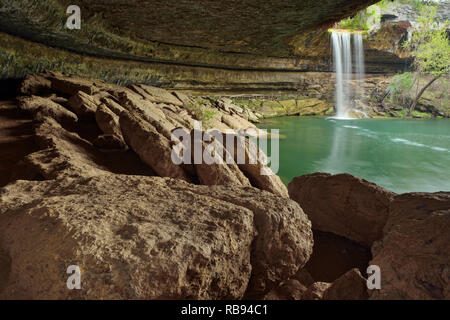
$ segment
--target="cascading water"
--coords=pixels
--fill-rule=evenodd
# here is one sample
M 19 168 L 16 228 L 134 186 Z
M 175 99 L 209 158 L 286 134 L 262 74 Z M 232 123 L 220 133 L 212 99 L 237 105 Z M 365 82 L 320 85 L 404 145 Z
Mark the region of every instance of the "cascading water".
M 363 94 L 363 84 L 365 76 L 364 54 L 362 34 L 337 31 L 332 31 L 333 62 L 336 76 L 336 109 L 337 111 L 336 118 L 344 119 L 349 118 L 349 113 L 354 107 L 353 102 L 357 99 L 362 100 Z M 353 80 L 357 80 L 355 84 Z M 353 43 L 353 51 L 352 48 L 352 41 Z

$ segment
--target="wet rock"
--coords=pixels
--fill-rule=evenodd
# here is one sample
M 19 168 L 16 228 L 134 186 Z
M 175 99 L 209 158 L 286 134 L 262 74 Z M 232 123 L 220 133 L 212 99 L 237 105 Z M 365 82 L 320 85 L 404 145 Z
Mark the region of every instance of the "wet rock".
M 368 293 L 367 284 L 366 280 L 357 269 L 352 269 L 331 284 L 330 288 L 327 288 L 323 295 L 323 300 L 368 300 Z
M 450 299 L 450 233 L 450 192 L 441 192 L 439 193 L 414 193 L 399 195 L 395 197 L 390 207 L 389 217 L 383 231 L 383 239 L 375 243 L 372 247 L 373 258 L 369 264 L 379 266 L 381 273 L 381 290 L 372 290 L 371 299 Z
M 334 233 L 368 246 L 382 237 L 382 230 L 387 220 L 390 202 L 395 194 L 374 184 L 348 174 L 331 175 L 324 173 L 317 173 L 294 178 L 288 187 L 290 197 L 299 203 L 312 221 L 314 229 L 321 231 Z
M 73 113 L 62 106 L 54 102 L 50 99 L 37 96 L 31 96 L 29 97 L 23 97 L 19 98 L 18 104 L 20 109 L 30 112 L 35 116 L 39 114 L 42 116 L 47 116 L 52 118 L 62 125 L 67 126 L 72 126 L 76 124 L 79 118 Z

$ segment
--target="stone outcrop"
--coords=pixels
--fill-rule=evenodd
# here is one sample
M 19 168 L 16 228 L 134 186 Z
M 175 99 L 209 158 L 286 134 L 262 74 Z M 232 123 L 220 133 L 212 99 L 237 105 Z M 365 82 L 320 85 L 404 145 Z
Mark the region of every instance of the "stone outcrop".
M 348 175 L 332 175 L 319 173 L 295 178 L 289 187 L 290 195 L 298 201 L 312 222 L 313 229 L 324 224 L 329 227 L 328 234 L 314 230 L 315 239 L 314 253 L 304 269 L 310 271 L 314 279 L 322 281 L 338 269 L 348 271 L 337 279 L 327 278 L 325 283 L 332 283 L 329 288 L 312 295 L 310 289 L 302 298 L 309 297 L 315 299 L 327 299 L 416 299 L 449 299 L 449 253 L 450 240 L 448 233 L 450 213 L 450 192 L 426 193 L 410 193 L 398 195 L 389 192 L 365 181 Z M 348 230 L 344 232 L 339 224 L 346 220 L 350 215 L 360 230 L 365 230 L 369 236 L 375 222 L 377 232 L 372 234 L 373 241 L 359 241 L 363 246 L 353 243 L 349 239 L 356 241 L 355 232 Z M 380 271 L 381 288 L 367 291 L 366 282 L 363 275 L 369 265 L 378 266 Z M 375 199 L 381 205 L 377 208 L 383 220 L 368 219 L 375 216 Z M 336 264 L 339 259 L 347 260 L 348 266 Z M 364 250 L 370 245 L 372 259 Z M 367 219 L 361 219 L 358 214 L 366 214 Z M 339 233 L 345 237 L 337 242 Z M 341 202 L 343 194 L 346 200 Z
M 244 294 L 251 271 L 250 248 L 255 232 L 253 226 L 253 216 L 250 210 L 219 200 L 211 201 L 207 195 L 196 194 L 195 187 L 167 179 L 105 175 L 90 179 L 58 180 L 39 182 L 19 182 L 8 187 L 2 191 L 1 234 L 2 248 L 7 251 L 11 264 L 8 284 L 0 294 L 4 298 L 53 299 L 81 298 L 86 299 L 148 299 L 175 298 L 208 299 L 239 298 Z M 65 269 L 74 264 L 81 268 L 83 290 L 67 290 Z M 31 194 L 22 190 L 33 190 Z
M 48 98 L 36 96 L 27 96 L 19 98 L 19 106 L 22 110 L 27 111 L 31 113 L 35 116 L 41 115 L 42 116 L 48 116 L 54 119 L 63 125 L 68 126 L 72 126 L 76 124 L 79 118 L 74 113 Z
M 349 17 L 377 1 L 375 0 L 330 0 L 306 3 L 290 0 L 283 3 L 271 1 L 262 5 L 254 0 L 247 0 L 237 4 L 213 4 L 203 0 L 193 7 L 184 5 L 172 0 L 165 3 L 148 3 L 143 6 L 137 2 L 131 1 L 117 8 L 100 1 L 83 1 L 78 2 L 84 16 L 91 17 L 83 22 L 85 33 L 75 33 L 65 28 L 56 28 L 53 21 L 67 21 L 64 5 L 38 3 L 34 6 L 27 2 L 18 5 L 6 4 L 0 13 L 0 27 L 2 40 L 15 63 L 7 64 L 10 55 L 2 56 L 0 62 L 8 70 L 2 73 L 11 77 L 19 77 L 34 71 L 41 71 L 43 65 L 53 66 L 59 71 L 97 78 L 123 85 L 138 83 L 175 89 L 194 89 L 213 92 L 252 90 L 294 91 L 301 90 L 300 83 L 306 72 L 332 72 L 328 29 L 343 18 Z M 383 71 L 402 70 L 404 63 L 386 64 Z M 379 68 L 374 64 L 367 63 L 369 72 L 379 72 Z M 87 37 L 90 31 L 95 32 L 95 37 Z M 69 90 L 67 94 L 72 95 L 77 93 Z M 29 11 L 36 13 L 30 17 Z
M 308 99 L 297 99 L 274 101 L 264 101 L 261 103 L 261 107 L 256 110 L 266 117 L 291 116 L 320 116 L 333 114 L 334 112 L 333 108 L 329 106 L 328 102 L 326 101 L 315 98 Z M 316 89 L 322 90 L 321 86 L 317 84 Z M 314 85 L 308 87 L 310 91 L 314 89 Z
M 151 170 L 163 177 L 170 177 L 207 185 L 226 185 L 231 184 L 256 187 L 286 197 L 288 196 L 286 187 L 282 183 L 278 176 L 274 175 L 266 165 L 258 160 L 254 165 L 249 162 L 248 145 L 244 146 L 247 151 L 245 162 L 237 164 L 221 142 L 211 140 L 209 143 L 201 141 L 202 151 L 209 149 L 217 161 L 211 164 L 200 163 L 192 164 L 187 163 L 175 164 L 172 160 L 172 152 L 175 141 L 172 141 L 172 131 L 178 128 L 192 133 L 196 120 L 208 125 L 218 126 L 216 133 L 233 135 L 234 130 L 252 128 L 255 136 L 260 134 L 254 125 L 243 117 L 253 113 L 234 104 L 231 100 L 224 98 L 215 100 L 210 98 L 196 97 L 181 93 L 172 94 L 164 89 L 142 85 L 132 85 L 125 87 L 105 83 L 99 80 L 80 78 L 53 72 L 45 72 L 25 79 L 22 86 L 28 88 L 26 92 L 42 92 L 42 96 L 30 96 L 24 95 L 19 98 L 21 108 L 35 115 L 39 113 L 41 117 L 50 116 L 65 127 L 78 123 L 78 128 L 90 128 L 88 133 L 82 133 L 83 139 L 102 152 L 125 151 L 130 147 Z M 229 117 L 235 120 L 231 128 L 220 119 Z M 41 86 L 46 80 L 52 85 L 43 92 Z M 199 139 L 203 140 L 209 133 L 201 132 Z M 204 115 L 209 113 L 213 115 L 212 122 Z
M 399 195 L 395 197 L 390 206 L 389 216 L 383 231 L 383 239 L 375 243 L 372 247 L 373 258 L 370 263 L 379 266 L 381 270 L 381 289 L 371 292 L 371 299 L 450 299 L 450 236 L 448 232 L 450 225 L 450 192 L 440 193 L 414 193 Z
M 279 209 L 275 196 L 251 188 L 194 186 L 181 181 L 164 178 L 104 174 L 95 177 L 44 181 L 19 181 L 3 189 L 1 197 L 1 247 L 7 254 L 10 271 L 7 275 L 7 284 L 0 293 L 1 298 L 56 299 L 231 299 L 241 298 L 246 291 L 250 276 L 257 282 L 280 280 L 286 275 L 278 270 L 287 268 L 285 263 L 301 264 L 310 249 L 311 239 L 304 238 L 306 246 L 300 247 L 299 239 L 304 236 L 295 229 L 283 230 L 284 237 L 296 239 L 295 246 L 288 249 L 289 255 L 267 256 L 257 249 L 252 252 L 252 243 L 257 232 L 261 232 L 263 240 L 255 239 L 276 250 L 283 250 L 278 237 L 278 219 L 289 225 L 293 215 L 298 219 L 303 215 L 298 205 L 295 212 Z M 68 290 L 66 286 L 67 275 L 65 271 L 69 265 L 79 265 L 82 273 L 82 290 Z M 265 228 L 259 224 L 260 219 L 270 224 L 271 228 Z M 276 212 L 279 218 L 271 221 L 269 212 Z M 264 269 L 271 278 L 264 277 Z
M 98 107 L 93 97 L 83 91 L 79 91 L 70 98 L 68 102 L 68 106 L 81 118 L 90 119 L 95 119 L 96 111 Z
M 249 186 L 204 186 L 187 183 L 178 177 L 174 179 L 134 173 L 136 165 L 123 155 L 132 153 L 102 153 L 91 139 L 98 135 L 97 140 L 107 136 L 99 129 L 91 130 L 98 123 L 81 120 L 81 125 L 69 132 L 50 116 L 42 115 L 34 120 L 34 136 L 38 148 L 23 159 L 15 168 L 13 181 L 0 191 L 0 266 L 1 274 L 0 297 L 6 299 L 239 299 L 245 296 L 261 298 L 282 282 L 287 280 L 306 264 L 311 254 L 313 242 L 310 221 L 296 202 Z M 127 143 L 142 156 L 149 153 L 139 151 L 141 147 L 158 147 L 165 137 L 137 113 L 123 110 L 120 117 L 120 125 Z M 82 290 L 67 290 L 67 269 L 70 265 L 80 266 Z M 110 157 L 119 157 L 125 160 L 121 174 L 116 174 Z M 152 136 L 156 140 L 147 143 Z
M 322 173 L 317 173 L 300 177 L 293 179 L 288 188 L 290 197 L 299 203 L 311 220 L 314 229 L 334 233 L 368 246 L 382 237 L 382 231 L 388 217 L 389 203 L 395 194 L 374 184 L 347 174 L 333 175 Z
M 190 179 L 181 166 L 174 164 L 171 158 L 171 154 L 172 150 L 170 142 L 166 137 L 158 132 L 151 124 L 136 116 L 126 111 L 121 113 L 120 122 L 120 126 L 127 144 L 139 155 L 143 162 L 149 165 L 160 176 L 176 178 L 188 181 L 190 181 Z
M 51 81 L 44 76 L 46 75 L 36 74 L 30 74 L 25 77 L 20 86 L 18 92 L 23 95 L 37 95 L 51 91 Z

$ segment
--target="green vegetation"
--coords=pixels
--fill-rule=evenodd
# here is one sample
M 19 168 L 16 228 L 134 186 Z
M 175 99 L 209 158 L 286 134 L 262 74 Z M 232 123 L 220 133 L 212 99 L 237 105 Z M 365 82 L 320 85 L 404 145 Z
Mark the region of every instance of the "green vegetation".
M 450 69 L 450 43 L 447 37 L 447 30 L 450 26 L 448 21 L 438 23 L 436 19 L 437 5 L 424 5 L 420 7 L 420 14 L 417 20 L 417 26 L 411 37 L 411 39 L 404 43 L 404 47 L 410 50 L 414 60 L 414 65 L 416 73 L 416 92 L 415 97 L 410 107 L 409 115 L 411 115 L 415 108 L 419 100 L 427 89 L 437 80 L 448 76 Z M 431 76 L 431 79 L 420 90 L 420 79 L 425 76 Z
M 127 85 L 131 83 L 143 83 L 157 85 L 162 84 L 161 79 L 164 75 L 164 70 L 153 68 L 149 64 L 123 60 L 106 59 L 86 56 L 73 53 L 63 50 L 56 49 L 5 34 L 0 32 L 0 41 L 2 48 L 0 52 L 0 78 L 22 78 L 31 73 L 40 72 L 47 70 L 54 70 L 75 75 L 100 79 L 104 81 L 121 85 Z
M 338 28 L 354 30 L 368 30 L 381 21 L 381 15 L 380 10 L 385 9 L 390 5 L 391 5 L 391 1 L 387 0 L 384 0 L 363 10 L 359 12 L 354 16 L 343 20 L 337 24 Z
M 198 99 L 190 105 L 184 106 L 189 110 L 196 120 L 201 121 L 204 129 L 209 129 L 213 127 L 215 119 L 221 121 L 216 117 L 220 116 L 220 113 L 209 105 L 208 102 L 202 99 Z

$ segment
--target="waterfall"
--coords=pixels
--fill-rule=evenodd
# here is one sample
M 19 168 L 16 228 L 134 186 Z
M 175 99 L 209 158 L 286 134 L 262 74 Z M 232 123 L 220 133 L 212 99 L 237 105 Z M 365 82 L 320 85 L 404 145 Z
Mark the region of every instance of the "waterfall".
M 336 79 L 336 117 L 342 119 L 349 118 L 349 113 L 354 107 L 354 100 L 362 100 L 363 94 L 363 84 L 365 76 L 364 53 L 362 34 L 336 31 L 332 31 L 332 38 L 333 61 Z M 353 80 L 357 80 L 355 84 Z

